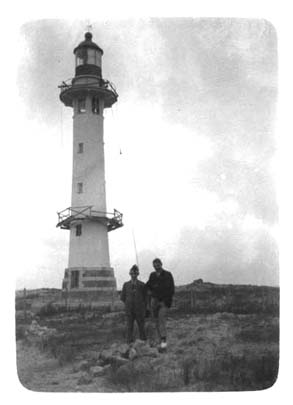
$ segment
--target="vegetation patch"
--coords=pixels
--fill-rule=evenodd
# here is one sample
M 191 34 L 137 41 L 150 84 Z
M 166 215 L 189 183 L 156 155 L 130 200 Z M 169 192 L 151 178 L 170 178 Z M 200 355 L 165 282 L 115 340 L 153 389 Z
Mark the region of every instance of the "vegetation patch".
M 175 296 L 175 305 L 169 313 L 167 323 L 168 347 L 165 353 L 156 353 L 157 337 L 155 327 L 151 319 L 146 319 L 146 330 L 150 345 L 144 351 L 138 344 L 136 355 L 130 358 L 130 350 L 124 346 L 126 326 L 124 312 L 110 312 L 108 308 L 75 307 L 70 309 L 50 301 L 35 313 L 31 313 L 26 302 L 25 306 L 18 300 L 19 307 L 24 309 L 16 311 L 16 334 L 18 350 L 18 366 L 28 389 L 48 391 L 74 391 L 77 383 L 79 391 L 90 392 L 152 392 L 261 390 L 273 386 L 278 374 L 279 352 L 278 289 L 247 286 L 217 286 L 205 283 L 191 288 L 179 288 Z M 51 358 L 52 375 L 49 381 L 47 366 L 36 366 L 33 362 L 44 361 L 48 362 Z M 29 362 L 22 362 L 22 352 L 35 354 Z M 36 370 L 46 370 L 41 377 Z M 53 373 L 53 366 L 58 374 L 58 379 Z M 36 347 L 44 356 L 36 354 Z

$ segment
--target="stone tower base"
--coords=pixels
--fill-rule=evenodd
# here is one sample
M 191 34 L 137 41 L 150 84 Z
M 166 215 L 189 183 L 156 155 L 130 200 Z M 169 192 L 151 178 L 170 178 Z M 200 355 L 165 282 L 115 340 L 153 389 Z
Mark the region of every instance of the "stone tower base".
M 112 304 L 119 299 L 117 292 L 116 280 L 114 276 L 114 272 L 113 268 L 108 267 L 74 267 L 65 269 L 65 273 L 62 285 L 62 298 L 71 304 L 95 304 L 99 303 L 104 304 Z

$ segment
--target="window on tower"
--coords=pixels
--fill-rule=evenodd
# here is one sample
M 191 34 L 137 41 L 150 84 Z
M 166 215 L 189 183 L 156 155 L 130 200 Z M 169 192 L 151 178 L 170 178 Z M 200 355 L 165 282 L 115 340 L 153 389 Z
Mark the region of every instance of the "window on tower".
M 78 143 L 78 153 L 83 153 L 84 151 L 84 144 L 82 143 Z
M 77 193 L 81 194 L 82 192 L 83 194 L 83 184 L 84 183 L 81 182 L 77 183 Z
M 86 111 L 86 107 L 85 98 L 81 98 L 83 99 L 78 99 L 77 105 L 77 109 L 78 113 L 85 113 Z
M 76 236 L 81 236 L 82 232 L 82 226 L 83 225 L 79 224 L 78 225 L 77 224 L 75 228 L 76 232 Z
M 94 114 L 98 114 L 100 113 L 99 104 L 99 98 L 97 97 L 93 97 L 92 100 L 92 111 Z

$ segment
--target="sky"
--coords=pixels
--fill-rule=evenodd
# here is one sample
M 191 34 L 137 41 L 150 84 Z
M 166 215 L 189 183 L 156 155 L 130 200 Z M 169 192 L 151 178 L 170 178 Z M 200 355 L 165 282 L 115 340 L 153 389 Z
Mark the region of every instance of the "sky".
M 105 134 L 106 184 L 108 212 L 116 208 L 124 214 L 124 227 L 109 233 L 110 254 L 119 288 L 128 277 L 129 268 L 138 260 L 142 280 L 146 280 L 152 268 L 152 258 L 160 257 L 166 269 L 172 271 L 176 284 L 187 284 L 198 278 L 215 283 L 278 285 L 278 250 L 276 241 L 278 214 L 275 185 L 276 167 L 275 159 L 276 147 L 275 127 L 277 92 L 277 36 L 274 28 L 268 21 L 259 19 L 240 19 L 152 18 L 154 19 L 91 20 L 93 39 L 103 50 L 103 76 L 115 84 L 119 97 L 112 109 L 105 112 Z M 21 51 L 17 73 L 19 121 L 23 128 L 23 136 L 16 154 L 23 181 L 16 192 L 27 196 L 21 203 L 27 214 L 23 219 L 20 235 L 21 241 L 17 269 L 16 288 L 60 287 L 68 258 L 69 233 L 56 227 L 57 213 L 70 205 L 72 154 L 72 111 L 60 103 L 58 86 L 61 82 L 74 76 L 74 47 L 82 41 L 88 21 L 40 20 L 24 23 L 20 29 L 18 47 Z

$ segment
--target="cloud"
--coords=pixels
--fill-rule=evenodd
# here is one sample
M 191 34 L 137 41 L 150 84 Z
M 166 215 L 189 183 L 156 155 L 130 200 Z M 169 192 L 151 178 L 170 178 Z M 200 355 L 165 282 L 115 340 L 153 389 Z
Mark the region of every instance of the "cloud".
M 138 261 L 140 268 L 140 276 L 143 281 L 147 280 L 152 269 L 152 260 L 156 257 L 160 257 L 164 263 L 164 267 L 173 273 L 176 285 L 189 283 L 198 278 L 202 278 L 206 281 L 217 283 L 272 285 L 278 285 L 278 249 L 275 241 L 269 230 L 255 222 L 250 220 L 250 227 L 244 226 L 238 216 L 232 216 L 228 222 L 227 217 L 219 214 L 216 221 L 212 222 L 202 229 L 193 226 L 181 228 L 177 234 L 163 242 L 161 232 L 164 232 L 162 228 L 157 229 L 157 238 L 154 234 L 155 243 L 144 246 L 139 238 L 136 238 Z M 119 287 L 128 277 L 129 268 L 135 261 L 135 254 L 134 245 L 128 247 L 128 258 L 121 254 L 114 243 L 113 263 L 118 281 Z
M 171 256 L 168 261 L 170 268 L 175 268 L 179 283 L 188 277 L 190 282 L 194 279 L 199 278 L 218 283 L 228 283 L 239 284 L 243 283 L 260 284 L 278 284 L 278 254 L 275 241 L 265 229 L 255 229 L 249 232 L 243 230 L 240 224 L 230 222 L 229 226 L 224 223 L 216 225 L 211 225 L 203 230 L 199 230 L 188 228 L 182 229 L 177 245 L 177 250 L 173 251 Z M 182 268 L 182 274 L 179 272 Z
M 276 97 L 277 55 L 277 43 L 275 29 L 265 20 L 227 19 L 156 18 L 150 19 L 93 22 L 95 41 L 104 49 L 103 64 L 103 76 L 116 84 L 119 95 L 118 103 L 106 116 L 105 124 L 107 192 L 109 205 L 124 211 L 126 226 L 110 237 L 111 255 L 121 281 L 121 273 L 128 277 L 128 270 L 134 259 L 133 246 L 129 232 L 134 227 L 139 251 L 142 256 L 142 269 L 147 275 L 150 257 L 160 255 L 174 271 L 178 282 L 182 283 L 200 277 L 214 281 L 276 283 L 276 262 L 275 245 L 266 226 L 273 226 L 277 220 L 277 208 L 274 186 L 270 168 L 275 149 L 274 126 Z M 58 83 L 74 75 L 74 63 L 73 48 L 83 39 L 84 29 L 82 21 L 44 20 L 26 23 L 20 31 L 25 51 L 19 65 L 18 86 L 27 118 L 34 121 L 34 135 L 40 133 L 43 141 L 37 141 L 31 136 L 24 144 L 26 157 L 23 166 L 31 184 L 30 195 L 37 207 L 34 212 L 49 213 L 68 207 L 70 183 L 65 175 L 71 166 L 69 136 L 64 137 L 67 146 L 58 147 L 60 116 L 63 107 L 58 98 Z M 47 252 L 58 255 L 59 242 L 55 240 L 52 247 L 42 241 L 44 262 L 55 271 L 56 260 L 50 261 Z M 71 135 L 71 113 L 67 108 L 61 130 Z M 34 166 L 28 172 L 27 161 L 36 161 L 40 169 L 33 180 Z M 253 232 L 244 228 L 248 216 L 255 225 Z M 40 234 L 46 234 L 50 226 L 47 219 L 41 226 Z M 41 195 L 36 194 L 36 180 L 40 185 Z M 266 253 L 270 263 L 266 262 L 262 248 Z M 38 149 L 38 157 L 32 150 Z M 69 187 L 63 187 L 66 179 Z
M 74 65 L 73 46 L 68 39 L 74 37 L 76 32 L 78 32 L 79 24 L 61 20 L 40 20 L 27 23 L 21 26 L 20 36 L 24 50 L 22 57 L 19 62 L 18 77 L 17 81 L 20 95 L 23 101 L 23 105 L 26 106 L 27 115 L 30 119 L 34 118 L 39 120 L 51 127 L 56 125 L 56 119 L 59 119 L 60 113 L 59 90 L 58 85 L 64 80 L 68 79 L 70 70 L 73 77 L 74 71 Z
M 195 179 L 196 182 L 209 190 L 218 194 L 221 200 L 234 199 L 238 204 L 240 208 L 239 215 L 251 214 L 258 218 L 262 219 L 265 223 L 274 224 L 278 216 L 278 210 L 275 193 L 275 189 L 272 177 L 267 167 L 253 165 L 249 165 L 244 162 L 234 160 L 223 155 L 218 158 L 214 157 L 202 163 L 198 175 Z

